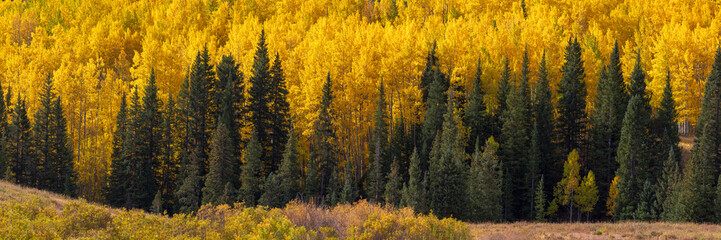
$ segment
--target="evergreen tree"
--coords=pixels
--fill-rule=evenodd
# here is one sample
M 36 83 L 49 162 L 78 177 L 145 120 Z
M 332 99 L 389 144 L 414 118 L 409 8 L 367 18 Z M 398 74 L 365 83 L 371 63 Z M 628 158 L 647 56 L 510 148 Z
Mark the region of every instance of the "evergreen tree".
M 331 173 L 331 175 L 326 190 L 327 192 L 324 199 L 327 206 L 334 206 L 338 204 L 341 200 L 341 186 L 339 182 L 338 172 L 336 168 L 335 167 Z
M 386 206 L 396 207 L 399 205 L 401 196 L 401 185 L 400 170 L 397 161 L 393 161 L 392 166 L 391 164 L 391 169 L 387 176 L 387 182 L 385 188 L 384 198 Z
M 239 69 L 239 66 L 231 56 L 223 56 L 222 60 L 215 69 L 218 77 L 218 87 L 224 86 L 223 91 L 217 90 L 216 93 L 218 96 L 216 101 L 219 103 L 219 109 L 218 122 L 216 128 L 216 132 L 219 125 L 224 125 L 228 132 L 229 143 L 231 147 L 228 154 L 232 156 L 232 160 L 226 167 L 232 172 L 236 174 L 240 172 L 240 158 L 241 152 L 240 148 L 241 144 L 241 140 L 240 131 L 244 126 L 242 111 L 245 100 L 244 93 L 243 76 Z M 227 180 L 232 183 L 232 187 L 236 187 L 240 185 L 239 178 L 234 177 Z
M 498 145 L 491 136 L 486 142 L 482 154 L 477 142 L 476 148 L 471 165 L 470 173 L 468 177 L 468 185 L 467 193 L 468 199 L 467 220 L 477 222 L 500 221 L 502 216 L 502 175 L 500 163 L 497 156 Z
M 159 176 L 155 173 L 159 172 L 162 134 L 162 127 L 163 117 L 161 111 L 162 103 L 158 96 L 158 89 L 155 83 L 155 74 L 152 70 L 142 99 L 142 106 L 137 107 L 136 129 L 134 137 L 136 145 L 135 151 L 133 152 L 134 158 L 133 165 L 133 175 L 131 175 L 131 184 L 128 190 L 133 193 L 131 199 L 132 207 L 150 210 L 153 199 L 158 190 L 158 182 Z
M 161 214 L 163 211 L 163 203 L 162 198 L 161 191 L 159 190 L 154 197 L 154 198 L 151 205 L 151 212 L 157 214 Z
M 201 199 L 199 198 L 202 190 L 202 178 L 199 174 L 199 162 L 201 161 L 197 156 L 196 150 L 191 152 L 189 157 L 190 163 L 187 167 L 188 172 L 187 176 L 183 181 L 180 187 L 176 193 L 176 197 L 178 200 L 178 213 L 190 214 L 198 210 L 201 204 Z
M 273 65 L 270 70 L 270 84 L 269 91 L 270 117 L 270 132 L 269 136 L 270 140 L 270 151 L 268 155 L 274 170 L 280 166 L 284 151 L 284 145 L 288 139 L 288 134 L 290 127 L 290 121 L 289 104 L 287 99 L 288 91 L 286 87 L 286 83 L 281 61 L 277 52 L 275 58 Z
M 500 80 L 498 83 L 496 100 L 497 104 L 493 117 L 493 125 L 494 127 L 492 135 L 497 137 L 501 135 L 501 130 L 503 123 L 503 116 L 506 111 L 507 107 L 507 100 L 513 86 L 510 84 L 511 70 L 510 70 L 508 58 L 506 57 L 504 60 L 504 65 Z
M 64 116 L 64 112 L 62 106 L 62 101 L 60 97 L 55 100 L 51 113 L 52 124 L 51 122 L 52 145 L 55 151 L 57 157 L 57 161 L 59 181 L 55 185 L 54 189 L 58 192 L 71 197 L 77 197 L 77 185 L 76 187 L 77 174 L 75 170 L 73 158 L 72 143 L 71 143 L 67 133 L 67 122 Z
M 426 100 L 426 110 L 425 112 L 421 130 L 422 136 L 422 140 L 421 144 L 422 148 L 420 152 L 421 166 L 422 171 L 426 171 L 428 168 L 429 152 L 432 147 L 433 141 L 436 138 L 437 132 L 441 130 L 443 123 L 443 118 L 446 108 L 446 97 L 442 77 L 439 72 L 436 72 L 433 82 L 430 84 L 428 96 Z
M 281 183 L 279 177 L 274 173 L 269 174 L 264 183 L 263 193 L 258 201 L 259 205 L 265 206 L 273 208 L 280 208 L 284 206 L 282 195 L 282 191 L 278 187 Z
M 345 164 L 344 177 L 344 183 L 341 195 L 340 203 L 352 203 L 357 199 L 358 195 L 358 193 L 355 187 L 355 185 L 352 178 L 353 177 L 351 169 L 351 164 L 347 163 Z
M 643 136 L 649 137 L 648 145 L 645 146 L 648 156 L 647 164 L 644 170 L 649 172 L 650 181 L 655 182 L 655 176 L 660 173 L 662 166 L 661 160 L 663 151 L 655 152 L 656 145 L 658 145 L 655 140 L 655 134 L 652 125 L 655 121 L 652 121 L 652 108 L 650 104 L 650 94 L 646 92 L 646 76 L 642 68 L 641 64 L 640 51 L 636 58 L 636 63 L 630 79 L 629 93 L 631 97 L 637 96 L 641 99 L 640 112 L 645 120 L 641 126 L 641 127 L 646 128 L 647 134 Z
M 267 157 L 270 153 L 271 141 L 270 137 L 271 125 L 271 101 L 270 94 L 272 81 L 269 67 L 270 61 L 266 43 L 264 30 L 261 30 L 259 41 L 257 45 L 252 68 L 252 74 L 249 79 L 250 87 L 248 91 L 249 96 L 247 110 L 249 115 L 249 119 L 253 130 L 257 135 L 257 139 L 262 147 L 261 158 L 266 161 L 261 162 L 262 169 L 261 176 L 266 176 L 272 171 L 277 168 Z
M 507 102 L 508 107 L 503 117 L 503 126 L 501 134 L 501 147 L 499 156 L 503 164 L 504 176 L 504 218 L 510 220 L 515 220 L 529 216 L 531 212 L 529 206 L 531 199 L 528 193 L 533 190 L 529 188 L 530 182 L 526 182 L 531 179 L 526 178 L 526 174 L 529 169 L 528 165 L 529 133 L 526 128 L 527 125 L 530 120 L 526 106 L 523 102 L 524 98 L 520 88 L 512 90 Z
M 696 129 L 696 135 L 699 143 L 705 135 L 715 135 L 708 139 L 711 148 L 717 153 L 719 152 L 721 137 L 721 125 L 719 124 L 721 121 L 721 47 L 719 47 L 716 52 L 714 63 L 705 84 L 701 111 L 698 118 L 698 125 Z M 719 162 L 718 155 L 716 155 L 713 162 Z
M 581 149 L 583 137 L 584 138 L 586 114 L 585 110 L 586 106 L 586 97 L 587 93 L 584 80 L 585 76 L 585 72 L 581 55 L 581 48 L 576 38 L 569 38 L 568 45 L 564 56 L 565 62 L 561 69 L 563 75 L 558 89 L 560 97 L 558 101 L 559 110 L 558 125 L 561 149 L 563 154 L 567 154 L 574 149 Z
M 715 195 L 714 206 L 715 218 L 714 222 L 717 223 L 721 222 L 721 177 L 720 175 L 716 185 Z
M 401 113 L 400 117 L 394 121 L 393 128 L 390 141 L 389 154 L 388 159 L 396 159 L 399 164 L 399 178 L 400 176 L 403 182 L 407 181 L 408 177 L 408 170 L 410 163 L 410 157 L 413 145 L 412 138 L 410 134 L 406 134 L 405 121 Z
M 230 182 L 227 182 L 225 186 L 223 191 L 223 195 L 219 198 L 219 202 L 220 204 L 233 205 L 235 202 L 237 194 L 236 189 L 234 188 Z
M 543 175 L 542 175 L 539 182 L 536 186 L 534 204 L 535 210 L 534 214 L 535 218 L 534 218 L 536 222 L 545 222 L 546 220 L 546 207 L 545 209 L 546 199 L 544 189 L 544 182 Z
M 679 195 L 680 200 L 678 214 L 678 220 L 684 221 L 705 222 L 713 221 L 714 215 L 714 185 L 716 184 L 717 168 L 716 161 L 718 154 L 715 150 L 716 134 L 712 134 L 711 127 L 715 125 L 714 120 L 711 120 L 704 125 L 703 134 L 693 148 L 691 159 L 686 164 L 684 168 L 682 184 Z
M 215 120 L 217 108 L 215 99 L 215 73 L 211 64 L 206 45 L 202 51 L 198 52 L 192 66 L 189 76 L 189 84 L 187 98 L 183 94 L 179 94 L 183 100 L 181 104 L 186 107 L 187 121 L 187 134 L 189 149 L 188 151 L 194 151 L 200 161 L 198 167 L 199 175 L 204 176 L 208 170 L 208 163 L 209 145 L 212 127 L 215 126 Z
M 428 197 L 430 209 L 440 217 L 463 216 L 466 205 L 466 170 L 465 161 L 466 157 L 465 150 L 465 146 L 466 140 L 464 136 L 466 130 L 461 121 L 459 114 L 455 111 L 456 106 L 453 100 L 453 96 L 449 96 L 449 101 L 448 108 L 445 114 L 442 133 L 436 142 L 439 146 L 437 154 L 431 154 L 431 163 L 429 167 L 429 174 Z
M 288 141 L 285 147 L 285 151 L 279 172 L 278 177 L 280 184 L 282 203 L 285 204 L 294 199 L 300 192 L 301 170 L 298 160 L 297 141 L 293 129 L 291 129 L 289 133 Z
M 648 221 L 656 219 L 656 212 L 654 206 L 655 193 L 653 185 L 651 184 L 649 180 L 644 181 L 642 190 L 639 195 L 638 205 L 637 205 L 634 213 L 633 214 L 633 219 L 641 221 Z
M 677 214 L 676 211 L 676 207 L 675 203 L 677 203 L 678 196 L 675 195 L 677 187 L 681 179 L 679 167 L 679 161 L 677 161 L 676 155 L 674 148 L 669 148 L 667 159 L 664 164 L 664 168 L 661 177 L 658 181 L 658 185 L 656 191 L 656 208 L 660 214 L 659 215 L 661 220 L 667 221 L 671 221 L 675 220 Z
M 432 46 L 427 55 L 426 60 L 426 64 L 421 76 L 420 87 L 422 94 L 422 101 L 426 103 L 430 93 L 430 88 L 432 84 L 439 76 L 443 79 L 445 78 L 439 69 L 439 61 L 435 54 L 437 43 L 434 41 Z M 448 87 L 448 85 L 445 85 L 444 92 Z M 443 86 L 444 84 L 440 85 Z
M 666 84 L 662 95 L 662 99 L 654 122 L 655 124 L 652 132 L 656 141 L 653 152 L 662 153 L 667 151 L 667 149 L 672 148 L 675 154 L 674 159 L 675 157 L 676 162 L 680 162 L 681 158 L 681 151 L 678 145 L 680 139 L 678 135 L 677 114 L 675 103 L 673 96 L 670 82 L 671 80 L 670 71 L 667 70 Z M 659 154 L 659 161 L 661 155 Z M 655 173 L 661 173 L 660 171 Z
M 233 165 L 235 161 L 233 153 L 234 146 L 227 127 L 222 122 L 217 128 L 213 135 L 209 160 L 210 162 L 209 171 L 205 178 L 205 185 L 202 190 L 202 204 L 212 204 L 214 205 L 223 204 L 220 200 L 224 193 L 225 185 L 228 183 L 232 183 L 231 179 L 237 178 L 237 173 L 233 171 Z
M 470 140 L 472 141 L 476 141 L 476 139 L 487 139 L 492 132 L 492 127 L 484 99 L 485 97 L 485 93 L 483 89 L 483 84 L 481 79 L 482 73 L 481 64 L 479 58 L 475 77 L 473 83 L 473 87 L 468 98 L 469 99 L 464 109 L 465 113 L 464 123 L 469 129 Z M 467 153 L 472 154 L 475 149 L 471 149 L 474 145 L 469 141 L 466 151 Z
M 529 220 L 534 220 L 534 216 L 537 211 L 536 211 L 535 207 L 536 199 L 535 195 L 537 194 L 536 188 L 537 183 L 537 179 L 540 174 L 540 166 L 539 164 L 541 160 L 540 144 L 539 131 L 537 122 L 534 122 L 534 126 L 531 135 L 531 139 L 530 148 L 528 151 L 528 159 L 526 172 L 525 177 L 526 178 L 525 182 L 530 183 L 530 187 L 528 193 L 528 197 L 530 208 L 529 216 Z
M 104 187 L 103 193 L 106 203 L 110 205 L 110 206 L 119 207 L 123 205 L 126 193 L 127 184 L 127 180 L 129 177 L 129 170 L 130 164 L 129 159 L 124 152 L 124 148 L 126 139 L 128 126 L 126 95 L 124 92 L 120 104 L 120 109 L 116 116 L 115 130 L 113 133 L 113 141 L 111 157 L 110 174 L 108 177 L 107 183 Z
M 648 129 L 649 114 L 645 111 L 649 110 L 644 107 L 644 101 L 641 96 L 634 95 L 631 99 L 628 106 L 623 123 L 621 136 L 617 152 L 616 160 L 618 161 L 619 165 L 616 175 L 620 177 L 618 184 L 619 197 L 616 201 L 616 208 L 614 217 L 618 219 L 628 219 L 632 217 L 639 200 L 638 194 L 643 190 L 643 183 L 650 178 L 648 170 L 650 166 L 648 147 L 650 143 Z
M 10 179 L 15 179 L 16 183 L 29 186 L 33 183 L 35 165 L 34 167 L 33 155 L 34 147 L 32 142 L 31 129 L 31 123 L 27 116 L 27 111 L 25 101 L 19 96 L 12 115 L 12 121 L 8 131 L 9 135 L 8 141 L 9 145 L 8 149 L 9 155 L 9 162 L 8 167 L 12 176 L 5 176 Z
M 261 193 L 261 175 L 262 168 L 261 161 L 263 148 L 259 141 L 256 133 L 254 133 L 250 139 L 243 155 L 244 157 L 244 164 L 242 169 L 241 180 L 242 184 L 239 196 L 240 200 L 245 202 L 246 206 L 255 206 Z
M 179 178 L 178 160 L 175 154 L 176 150 L 176 141 L 177 139 L 174 130 L 178 125 L 177 121 L 178 115 L 174 99 L 172 95 L 169 95 L 168 102 L 165 107 L 162 126 L 162 138 L 160 142 L 160 147 L 161 151 L 160 158 L 160 169 L 159 190 L 161 201 L 161 211 L 172 213 L 176 202 L 174 195 L 178 188 Z
M 373 202 L 381 202 L 383 198 L 385 184 L 384 179 L 386 176 L 385 165 L 387 165 L 388 157 L 388 138 L 387 115 L 386 110 L 387 106 L 385 96 L 383 83 L 381 82 L 379 88 L 379 92 L 376 109 L 374 116 L 374 130 L 371 145 L 373 150 L 370 155 L 370 171 L 367 176 L 365 186 L 368 199 Z
M 560 181 L 562 173 L 558 170 L 562 169 L 561 161 L 554 161 L 555 157 L 556 147 L 555 143 L 554 108 L 552 101 L 552 96 L 547 72 L 545 51 L 539 65 L 539 72 L 536 84 L 534 98 L 534 114 L 538 137 L 537 141 L 539 154 L 537 165 L 540 166 L 539 173 L 546 176 L 547 180 L 543 189 L 553 189 L 553 184 Z
M 594 112 L 592 113 L 590 126 L 591 142 L 589 145 L 591 158 L 589 158 L 590 168 L 597 174 L 600 188 L 607 189 L 614 176 L 618 166 L 615 159 L 621 132 L 621 128 L 628 103 L 628 95 L 623 77 L 619 55 L 618 43 L 616 42 L 609 58 L 609 64 L 603 67 L 599 78 L 599 82 L 597 86 L 597 93 L 594 103 Z
M 409 171 L 409 179 L 407 183 L 403 188 L 402 193 L 401 205 L 410 207 L 418 211 L 422 211 L 423 207 L 423 201 L 425 198 L 425 185 L 423 185 L 423 173 L 420 168 L 420 158 L 416 147 L 412 153 L 410 162 Z
M 316 171 L 318 183 L 318 196 L 326 196 L 327 194 L 328 187 L 331 183 L 331 176 L 334 170 L 337 166 L 337 161 L 335 157 L 335 150 L 334 146 L 335 136 L 333 125 L 332 123 L 333 113 L 331 108 L 333 96 L 331 81 L 329 73 L 323 86 L 318 119 L 315 126 L 315 136 L 311 154 L 312 161 L 318 165 Z
M 51 126 L 53 105 L 56 95 L 53 90 L 52 76 L 48 75 L 45 81 L 39 96 L 40 107 L 37 111 L 34 118 L 33 133 L 33 138 L 36 149 L 36 159 L 34 160 L 37 165 L 37 187 L 41 189 L 48 190 L 55 192 L 59 192 L 62 187 L 58 170 L 59 166 L 58 157 L 55 153 L 53 144 L 51 138 Z

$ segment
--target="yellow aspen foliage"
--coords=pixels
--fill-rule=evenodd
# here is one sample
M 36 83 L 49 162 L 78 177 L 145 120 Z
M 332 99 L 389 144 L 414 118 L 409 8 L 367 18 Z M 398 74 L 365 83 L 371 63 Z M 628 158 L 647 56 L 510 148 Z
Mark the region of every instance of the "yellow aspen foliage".
M 606 206 L 608 210 L 607 213 L 608 216 L 613 216 L 615 212 L 616 200 L 619 194 L 617 186 L 619 178 L 617 175 L 612 181 L 609 191 L 609 196 L 606 203 Z
M 567 160 L 564 164 L 564 171 L 562 180 L 558 183 L 554 192 L 555 197 L 559 200 L 558 203 L 562 205 L 574 204 L 575 195 L 579 188 L 581 178 L 579 173 L 580 169 L 579 156 L 578 151 L 574 149 L 568 156 Z
M 587 175 L 583 179 L 581 183 L 575 196 L 575 203 L 581 212 L 590 213 L 594 208 L 599 198 L 598 193 L 598 189 L 595 181 L 595 177 L 592 171 L 589 171 Z

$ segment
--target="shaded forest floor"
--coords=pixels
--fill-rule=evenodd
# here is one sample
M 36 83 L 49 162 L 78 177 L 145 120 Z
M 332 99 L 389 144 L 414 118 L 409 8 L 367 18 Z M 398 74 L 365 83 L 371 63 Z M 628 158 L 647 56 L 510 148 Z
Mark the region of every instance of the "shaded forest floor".
M 475 239 L 595 239 L 721 239 L 721 225 L 705 224 L 677 223 L 656 223 L 634 222 L 610 223 L 527 223 L 500 224 L 470 224 L 470 228 L 471 236 Z

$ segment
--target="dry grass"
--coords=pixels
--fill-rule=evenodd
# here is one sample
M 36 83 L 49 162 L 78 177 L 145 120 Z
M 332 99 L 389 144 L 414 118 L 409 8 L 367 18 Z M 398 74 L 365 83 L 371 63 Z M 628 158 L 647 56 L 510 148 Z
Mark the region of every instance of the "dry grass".
M 572 224 L 564 223 L 524 223 L 502 224 L 470 224 L 471 235 L 475 239 L 539 239 L 721 239 L 721 225 L 705 224 L 673 223 L 621 222 L 623 223 L 576 223 Z

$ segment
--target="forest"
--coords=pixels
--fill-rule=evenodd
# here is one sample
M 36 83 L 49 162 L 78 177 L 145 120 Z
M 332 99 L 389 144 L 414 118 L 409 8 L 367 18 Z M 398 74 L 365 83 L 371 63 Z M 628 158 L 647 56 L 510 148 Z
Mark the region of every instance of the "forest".
M 645 220 L 721 222 L 720 136 L 721 61 L 716 1 L 675 1 L 666 5 L 652 1 L 313 1 L 76 1 L 0 2 L 1 35 L 0 90 L 0 177 L 16 183 L 120 207 L 170 214 L 195 212 L 203 206 L 242 202 L 248 206 L 281 207 L 295 199 L 329 206 L 361 200 L 474 222 L 531 221 Z M 679 135 L 696 138 L 688 157 L 682 157 Z

